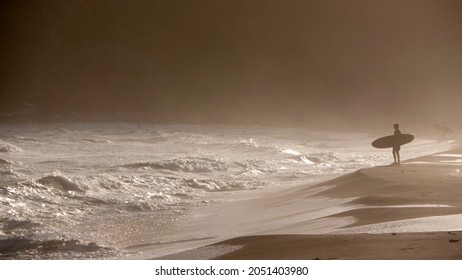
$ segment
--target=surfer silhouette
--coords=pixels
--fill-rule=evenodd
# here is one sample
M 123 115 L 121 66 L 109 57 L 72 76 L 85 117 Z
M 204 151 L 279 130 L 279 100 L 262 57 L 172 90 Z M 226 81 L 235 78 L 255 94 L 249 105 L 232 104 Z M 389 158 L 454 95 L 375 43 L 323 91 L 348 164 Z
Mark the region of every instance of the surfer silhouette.
M 402 134 L 399 128 L 399 124 L 394 124 L 394 134 L 378 138 L 372 142 L 372 146 L 376 148 L 392 148 L 392 151 L 394 159 L 394 164 L 400 164 L 400 150 L 401 146 L 411 142 L 414 140 L 414 136 L 410 134 Z
M 447 139 L 446 134 L 449 133 L 453 133 L 453 130 L 447 127 L 445 123 L 444 121 L 442 125 L 434 125 L 434 128 L 441 132 L 442 134 L 442 140 L 446 140 Z
M 443 121 L 442 128 L 443 128 L 442 131 L 442 139 L 445 140 L 447 139 L 446 136 L 447 131 L 448 133 L 448 128 L 447 128 L 445 123 Z
M 396 144 L 392 147 L 392 151 L 394 159 L 394 164 L 400 164 L 400 155 L 399 153 L 401 144 Z M 394 136 L 398 136 L 401 135 L 401 131 L 399 129 L 399 124 L 394 124 Z

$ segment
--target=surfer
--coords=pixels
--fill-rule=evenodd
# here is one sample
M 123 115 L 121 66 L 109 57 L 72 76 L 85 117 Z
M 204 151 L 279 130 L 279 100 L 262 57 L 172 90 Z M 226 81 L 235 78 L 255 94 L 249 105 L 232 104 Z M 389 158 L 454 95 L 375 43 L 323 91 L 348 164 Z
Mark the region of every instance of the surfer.
M 376 148 L 392 148 L 393 158 L 394 156 L 394 164 L 400 165 L 400 146 L 411 142 L 414 140 L 414 136 L 410 134 L 402 134 L 399 128 L 399 124 L 394 124 L 394 134 L 382 137 L 377 139 L 372 142 L 372 146 Z
M 392 151 L 394 159 L 394 164 L 400 164 L 400 153 L 399 155 L 400 148 L 400 144 L 396 144 L 392 147 L 393 149 Z M 399 129 L 399 124 L 394 124 L 394 136 L 397 136 L 401 135 L 401 131 Z
M 453 130 L 447 127 L 445 122 L 444 121 L 442 125 L 435 125 L 434 127 L 442 133 L 442 140 L 446 140 L 447 139 L 446 134 L 448 133 L 452 133 L 453 131 Z

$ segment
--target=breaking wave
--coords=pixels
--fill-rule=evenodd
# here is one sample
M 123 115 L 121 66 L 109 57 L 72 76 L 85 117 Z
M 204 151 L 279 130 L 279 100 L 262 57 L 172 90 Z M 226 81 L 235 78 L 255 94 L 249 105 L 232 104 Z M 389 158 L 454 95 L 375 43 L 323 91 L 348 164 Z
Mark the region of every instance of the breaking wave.
M 95 243 L 83 243 L 78 240 L 66 240 L 62 239 L 46 240 L 39 240 L 23 237 L 11 237 L 13 238 L 0 239 L 0 259 L 69 259 L 107 258 L 107 257 L 116 255 L 115 250 L 99 246 Z
M 5 153 L 19 153 L 23 150 L 15 145 L 8 143 L 4 142 L 0 142 L 0 152 Z
M 224 171 L 228 171 L 228 166 L 226 162 L 222 160 L 217 159 L 205 158 L 185 158 L 181 159 L 176 159 L 168 160 L 157 162 L 141 162 L 130 164 L 125 164 L 120 167 L 129 168 L 160 169 L 173 171 L 192 172 L 202 173 L 203 172 Z

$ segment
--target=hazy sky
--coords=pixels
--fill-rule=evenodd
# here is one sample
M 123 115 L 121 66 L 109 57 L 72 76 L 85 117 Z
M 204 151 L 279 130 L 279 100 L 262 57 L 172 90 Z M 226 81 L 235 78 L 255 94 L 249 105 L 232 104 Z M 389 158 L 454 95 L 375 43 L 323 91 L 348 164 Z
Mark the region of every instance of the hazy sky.
M 128 111 L 132 110 L 200 113 L 211 118 L 220 115 L 270 115 L 307 120 L 310 116 L 353 120 L 375 118 L 421 121 L 453 122 L 461 117 L 462 91 L 462 0 L 391 0 L 385 1 L 363 0 L 207 0 L 53 1 L 9 1 L 0 3 L 0 26 L 2 35 L 0 77 L 1 109 L 7 110 L 23 102 L 35 104 L 44 111 Z

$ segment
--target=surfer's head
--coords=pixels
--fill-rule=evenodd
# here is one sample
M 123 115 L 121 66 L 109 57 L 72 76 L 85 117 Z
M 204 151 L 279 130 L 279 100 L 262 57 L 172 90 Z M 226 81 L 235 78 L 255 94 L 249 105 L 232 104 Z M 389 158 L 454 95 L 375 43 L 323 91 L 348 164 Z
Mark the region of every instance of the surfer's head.
M 394 124 L 394 129 L 398 129 L 399 128 L 399 124 Z

